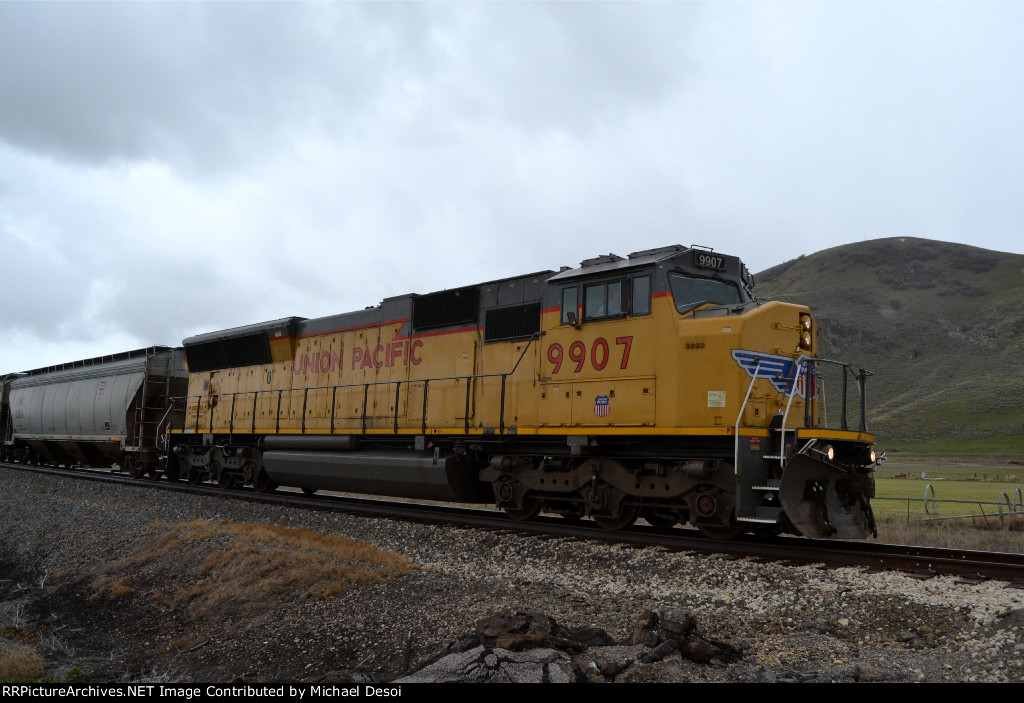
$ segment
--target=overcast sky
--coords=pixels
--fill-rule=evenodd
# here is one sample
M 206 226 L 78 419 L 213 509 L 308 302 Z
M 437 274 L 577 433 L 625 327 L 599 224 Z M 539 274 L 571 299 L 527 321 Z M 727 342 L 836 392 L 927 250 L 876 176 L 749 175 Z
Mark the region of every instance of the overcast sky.
M 159 344 L 177 345 L 188 335 L 292 315 L 315 317 L 376 305 L 385 296 L 442 289 L 572 264 L 596 254 L 695 242 L 742 257 L 753 272 L 833 246 L 888 236 L 916 236 L 1024 254 L 1024 4 L 1012 2 L 683 3 L 118 3 L 0 2 L 0 373 Z

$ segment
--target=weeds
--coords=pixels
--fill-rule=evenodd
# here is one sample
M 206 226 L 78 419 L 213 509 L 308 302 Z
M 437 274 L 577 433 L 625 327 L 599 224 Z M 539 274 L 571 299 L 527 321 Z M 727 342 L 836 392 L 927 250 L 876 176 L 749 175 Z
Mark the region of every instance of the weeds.
M 174 669 L 158 670 L 155 666 L 151 670 L 134 673 L 126 672 L 121 678 L 120 682 L 132 684 L 145 683 L 153 684 L 156 683 L 163 683 L 170 684 L 188 680 L 187 671 Z
M 47 654 L 55 655 L 59 658 L 68 659 L 74 655 L 74 650 L 63 638 L 51 632 L 41 634 L 38 645 Z
M 894 517 L 881 518 L 878 522 L 879 541 L 889 543 L 987 551 L 1019 553 L 1024 552 L 1024 518 L 1013 516 L 1000 528 L 998 519 L 991 520 L 988 525 L 978 523 L 969 518 L 963 519 L 936 521 L 910 520 Z
M 22 630 L 25 626 L 26 622 L 23 603 L 10 603 L 0 607 L 0 622 L 4 622 L 4 634 L 9 636 L 9 633 Z
M 126 576 L 116 579 L 112 579 L 106 575 L 102 574 L 95 578 L 91 584 L 94 590 L 91 600 L 96 600 L 104 596 L 109 600 L 114 600 L 123 597 L 132 591 L 129 585 L 130 577 Z
M 190 616 L 198 618 L 258 606 L 269 598 L 294 595 L 316 598 L 329 598 L 343 592 L 349 584 L 383 580 L 415 570 L 405 557 L 349 538 L 320 534 L 307 529 L 198 519 L 167 528 L 163 533 L 150 539 L 136 555 L 104 567 L 92 584 L 96 597 L 115 598 L 130 592 L 129 579 L 141 578 L 143 573 L 163 585 L 155 590 L 154 597 L 163 607 L 187 606 Z
M 36 648 L 20 644 L 13 644 L 0 649 L 0 681 L 23 681 L 37 679 L 45 672 L 45 663 L 42 656 Z

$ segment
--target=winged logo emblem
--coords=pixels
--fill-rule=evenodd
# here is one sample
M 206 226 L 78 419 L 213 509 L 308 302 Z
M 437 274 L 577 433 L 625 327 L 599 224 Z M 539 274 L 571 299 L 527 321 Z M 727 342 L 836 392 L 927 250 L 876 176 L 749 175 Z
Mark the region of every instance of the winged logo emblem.
M 803 380 L 808 362 L 811 362 L 812 384 L 812 397 L 815 393 L 815 386 L 813 378 L 816 369 L 812 358 L 804 354 L 794 359 L 790 357 L 735 348 L 731 353 L 733 358 L 740 367 L 744 369 L 749 377 L 755 377 L 769 380 L 776 390 L 789 396 L 796 392 L 799 397 L 804 397 Z

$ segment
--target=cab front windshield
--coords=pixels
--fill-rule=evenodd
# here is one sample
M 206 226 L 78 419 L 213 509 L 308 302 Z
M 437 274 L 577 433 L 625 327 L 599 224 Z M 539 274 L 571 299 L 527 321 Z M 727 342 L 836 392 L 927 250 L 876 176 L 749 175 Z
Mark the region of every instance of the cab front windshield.
M 670 272 L 668 277 L 675 306 L 680 313 L 689 311 L 703 304 L 709 303 L 725 305 L 740 304 L 743 300 L 739 287 L 734 283 L 728 281 L 694 277 L 676 272 Z

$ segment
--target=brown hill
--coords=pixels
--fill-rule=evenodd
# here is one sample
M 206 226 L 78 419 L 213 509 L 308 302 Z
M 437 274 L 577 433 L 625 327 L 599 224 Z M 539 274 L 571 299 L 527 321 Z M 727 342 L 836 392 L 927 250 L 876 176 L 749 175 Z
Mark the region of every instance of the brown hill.
M 853 363 L 876 374 L 868 382 L 869 426 L 882 440 L 929 441 L 1020 435 L 1024 427 L 1024 256 L 981 249 L 976 247 L 907 237 L 882 239 L 832 248 L 781 264 L 756 275 L 758 296 L 809 305 L 819 324 L 819 355 Z

